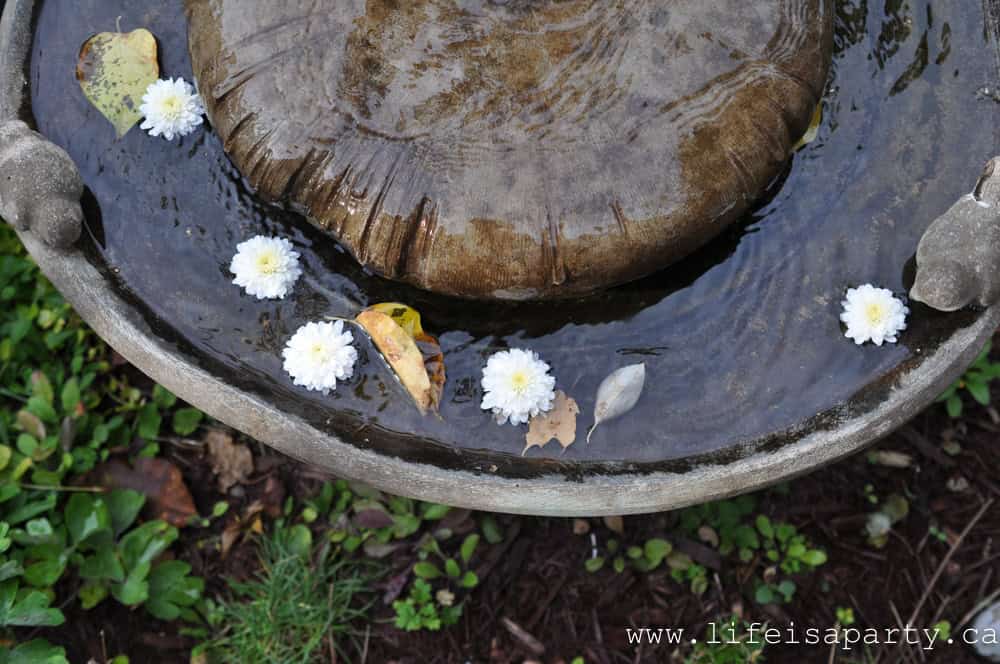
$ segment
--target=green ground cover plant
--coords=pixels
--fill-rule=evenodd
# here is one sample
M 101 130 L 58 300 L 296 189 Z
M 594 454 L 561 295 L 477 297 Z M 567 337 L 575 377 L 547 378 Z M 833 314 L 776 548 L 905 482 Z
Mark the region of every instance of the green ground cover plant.
M 375 582 L 382 572 L 380 566 L 361 556 L 353 556 L 329 541 L 314 544 L 310 530 L 301 524 L 290 526 L 278 522 L 270 534 L 260 539 L 260 572 L 253 580 L 230 583 L 232 594 L 215 602 L 206 602 L 204 611 L 207 621 L 217 635 L 198 649 L 212 662 L 296 664 L 335 661 L 338 656 L 352 662 L 359 651 L 357 621 L 366 617 L 373 600 Z
M 88 610 L 109 598 L 128 606 L 143 606 L 152 616 L 169 621 L 186 615 L 202 593 L 203 581 L 191 576 L 187 562 L 158 560 L 179 536 L 178 529 L 161 520 L 140 521 L 144 497 L 137 492 L 81 485 L 84 475 L 109 457 L 111 448 L 126 448 L 141 440 L 140 455 L 156 454 L 163 421 L 169 421 L 175 434 L 191 434 L 204 417 L 198 410 L 180 406 L 176 398 L 158 386 L 147 394 L 112 372 L 109 349 L 80 319 L 25 254 L 12 230 L 0 223 L 0 643 L 19 644 L 1 651 L 0 662 L 66 662 L 63 650 L 31 636 L 33 628 L 63 624 L 65 617 L 61 608 L 69 599 Z

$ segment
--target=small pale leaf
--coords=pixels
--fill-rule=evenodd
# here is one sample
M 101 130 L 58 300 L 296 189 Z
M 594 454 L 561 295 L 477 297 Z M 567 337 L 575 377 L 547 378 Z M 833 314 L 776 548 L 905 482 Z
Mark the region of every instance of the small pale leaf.
M 146 29 L 139 29 L 129 33 L 99 33 L 85 42 L 80 51 L 76 75 L 85 96 L 114 126 L 120 139 L 143 117 L 139 107 L 147 88 L 159 78 L 158 52 L 155 37 Z
M 526 445 L 523 451 L 522 456 L 533 446 L 543 447 L 553 438 L 557 439 L 564 450 L 575 442 L 577 416 L 580 411 L 576 401 L 561 391 L 556 391 L 552 409 L 546 413 L 539 414 L 530 420 L 526 440 Z
M 592 434 L 599 424 L 623 415 L 635 407 L 641 395 L 645 381 L 645 367 L 643 363 L 622 367 L 610 374 L 601 384 L 598 390 L 594 415 L 594 422 L 587 435 L 588 444 Z

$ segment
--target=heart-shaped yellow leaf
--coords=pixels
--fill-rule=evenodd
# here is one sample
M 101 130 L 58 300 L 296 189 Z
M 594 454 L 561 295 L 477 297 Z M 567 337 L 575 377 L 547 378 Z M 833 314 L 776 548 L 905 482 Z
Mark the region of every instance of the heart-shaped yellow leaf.
M 85 42 L 80 51 L 76 74 L 84 95 L 114 126 L 120 139 L 143 117 L 140 108 L 146 89 L 159 78 L 158 51 L 155 38 L 148 30 L 139 29 L 128 33 L 111 32 L 99 33 Z

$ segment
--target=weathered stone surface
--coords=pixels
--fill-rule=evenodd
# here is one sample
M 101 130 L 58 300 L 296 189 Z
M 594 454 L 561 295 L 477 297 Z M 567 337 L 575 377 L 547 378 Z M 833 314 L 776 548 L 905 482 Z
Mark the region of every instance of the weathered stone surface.
M 0 200 L 0 216 L 19 230 L 30 230 L 53 248 L 66 248 L 73 244 L 81 235 L 83 215 L 80 204 L 84 184 L 75 165 L 65 151 L 32 130 L 22 121 L 14 120 L 0 124 Z
M 917 270 L 915 283 L 910 293 L 911 297 L 941 311 L 955 311 L 971 304 L 990 306 L 1000 301 L 1000 156 L 988 163 L 973 192 L 963 197 L 944 214 L 933 222 L 919 243 L 916 256 Z
M 824 86 L 832 36 L 832 3 L 827 0 L 685 0 L 668 4 L 646 0 L 473 0 L 289 0 L 186 0 L 192 63 L 214 125 L 234 162 L 264 197 L 289 201 L 343 243 L 360 261 L 382 275 L 451 295 L 511 299 L 572 295 L 633 279 L 668 265 L 711 239 L 746 210 L 782 169 L 796 140 L 804 133 Z

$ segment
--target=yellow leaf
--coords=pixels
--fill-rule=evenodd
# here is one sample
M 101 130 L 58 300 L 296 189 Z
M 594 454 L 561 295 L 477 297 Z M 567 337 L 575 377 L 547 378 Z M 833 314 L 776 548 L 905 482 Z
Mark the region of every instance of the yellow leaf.
M 569 397 L 563 391 L 557 391 L 555 397 L 552 408 L 549 412 L 535 416 L 530 420 L 526 440 L 526 446 L 522 452 L 522 456 L 533 446 L 543 447 L 553 438 L 557 439 L 564 450 L 574 443 L 576 438 L 576 420 L 580 410 L 575 400 Z
M 421 317 L 418 311 L 404 304 L 393 302 L 387 302 L 373 305 L 367 309 L 382 313 L 390 317 L 412 337 L 415 339 L 424 334 L 421 323 Z
M 423 356 L 413 337 L 390 316 L 374 309 L 369 309 L 360 313 L 356 320 L 366 331 L 403 386 L 410 394 L 421 413 L 425 413 L 434 405 L 434 401 L 431 382 L 425 366 Z
M 143 117 L 140 108 L 146 89 L 159 78 L 158 52 L 155 37 L 146 29 L 139 29 L 129 33 L 99 33 L 84 43 L 80 51 L 76 74 L 84 95 L 114 126 L 120 139 Z

